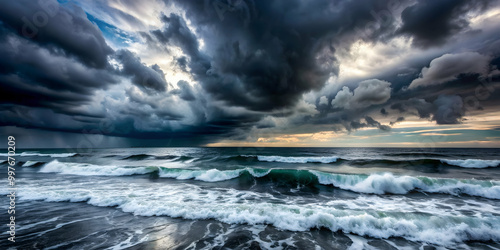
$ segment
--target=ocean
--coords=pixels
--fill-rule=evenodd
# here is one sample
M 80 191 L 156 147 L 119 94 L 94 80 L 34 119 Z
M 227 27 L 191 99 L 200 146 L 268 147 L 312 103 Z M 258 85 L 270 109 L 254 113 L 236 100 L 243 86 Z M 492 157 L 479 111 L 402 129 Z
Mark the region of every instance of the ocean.
M 65 150 L 18 150 L 15 158 L 16 222 L 15 243 L 8 241 L 9 206 L 7 172 L 8 163 L 6 150 L 1 153 L 0 191 L 2 195 L 0 217 L 2 224 L 0 249 L 15 247 L 19 249 L 500 249 L 500 149 L 389 148 L 116 148 L 77 152 Z

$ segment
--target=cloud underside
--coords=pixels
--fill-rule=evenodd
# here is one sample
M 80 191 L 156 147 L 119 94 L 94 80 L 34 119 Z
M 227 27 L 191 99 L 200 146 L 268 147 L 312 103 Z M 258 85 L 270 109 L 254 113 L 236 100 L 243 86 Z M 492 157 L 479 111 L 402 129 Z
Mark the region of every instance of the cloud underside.
M 0 104 L 0 125 L 78 133 L 97 133 L 128 138 L 171 139 L 193 145 L 200 145 L 221 140 L 257 141 L 259 132 L 269 134 L 292 133 L 306 126 L 315 131 L 349 132 L 365 128 L 376 128 L 383 134 L 392 127 L 415 118 L 431 121 L 438 125 L 464 123 L 467 115 L 479 114 L 497 109 L 498 101 L 500 26 L 491 24 L 500 22 L 498 3 L 491 1 L 402 1 L 395 4 L 391 1 L 331 1 L 327 0 L 303 1 L 230 1 L 220 0 L 198 1 L 156 1 L 157 5 L 166 8 L 153 19 L 144 13 L 155 8 L 117 8 L 114 1 L 89 3 L 60 3 L 54 0 L 44 2 L 22 0 L 5 3 L 0 10 L 0 83 L 2 89 Z M 367 46 L 369 51 L 357 52 L 356 45 Z

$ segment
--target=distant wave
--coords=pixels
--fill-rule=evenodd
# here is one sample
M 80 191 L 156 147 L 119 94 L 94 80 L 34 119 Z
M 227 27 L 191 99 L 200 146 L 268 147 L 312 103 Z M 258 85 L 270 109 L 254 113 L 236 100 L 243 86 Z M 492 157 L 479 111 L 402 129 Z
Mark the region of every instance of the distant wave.
M 416 156 L 427 157 L 445 157 L 450 155 L 444 154 L 435 153 L 423 152 L 400 152 L 398 153 L 384 153 L 384 155 L 389 156 L 408 156 L 412 157 Z
M 54 158 L 60 158 L 77 156 L 79 154 L 75 153 L 56 153 L 48 154 L 32 152 L 23 152 L 19 154 L 16 154 L 16 156 L 39 156 L 46 157 L 46 156 Z M 8 154 L 6 153 L 0 153 L 0 156 L 8 156 Z
M 470 180 L 464 179 L 440 178 L 401 176 L 395 176 L 389 173 L 365 175 L 341 174 L 329 173 L 311 170 L 273 169 L 260 169 L 250 168 L 234 170 L 219 170 L 215 169 L 205 170 L 171 169 L 167 168 L 160 168 L 159 176 L 167 178 L 184 179 L 193 179 L 208 182 L 215 182 L 228 180 L 236 178 L 245 178 L 249 176 L 262 179 L 284 183 L 289 183 L 292 187 L 298 184 L 309 185 L 319 184 L 324 185 L 332 185 L 338 188 L 360 193 L 377 194 L 405 194 L 416 191 L 431 193 L 439 193 L 455 195 L 463 194 L 495 199 L 500 199 L 500 181 Z
M 123 160 L 141 160 L 153 157 L 152 155 L 144 154 L 138 154 L 134 155 L 131 155 L 123 158 Z
M 443 165 L 443 164 L 454 167 L 471 168 L 479 168 L 500 167 L 500 160 L 465 159 L 461 160 L 427 158 L 411 159 L 401 159 L 379 158 L 369 158 L 365 159 L 361 158 L 341 158 L 336 156 L 324 157 L 288 156 L 290 157 L 282 156 L 265 156 L 242 155 L 229 158 L 235 160 L 246 161 L 253 160 L 263 162 L 295 163 L 341 163 L 343 162 L 361 165 L 372 164 L 378 164 L 397 165 L 401 164 L 424 165 L 430 164 L 431 165 Z
M 138 161 L 147 159 L 162 160 L 166 160 L 185 161 L 191 161 L 195 158 L 187 156 L 169 155 L 163 155 L 157 156 L 159 155 L 141 154 L 133 154 L 135 155 L 130 155 L 123 158 L 121 159 L 124 160 L 129 160 Z
M 334 156 L 332 157 L 328 157 L 324 156 L 324 157 L 302 156 L 263 156 L 241 155 L 243 156 L 238 156 L 244 159 L 254 158 L 259 161 L 266 162 L 270 162 L 291 163 L 331 163 L 336 162 L 339 158 Z
M 500 163 L 500 160 L 484 160 L 476 159 L 456 160 L 450 160 L 444 159 L 440 161 L 449 165 L 457 166 L 465 168 L 482 168 L 495 167 L 499 167 Z
M 113 155 L 105 155 L 101 157 L 103 158 L 113 158 L 119 156 L 117 155 L 111 154 Z
M 344 162 L 356 164 L 360 165 L 375 164 L 398 165 L 411 165 L 415 166 L 422 165 L 431 165 L 438 166 L 442 165 L 450 167 L 473 168 L 482 168 L 499 167 L 500 163 L 500 160 L 492 160 L 470 159 L 461 160 L 441 159 L 413 159 L 403 160 L 381 159 L 357 159 L 347 160 L 341 159 L 340 162 Z
M 78 175 L 82 175 L 89 176 L 93 175 L 102 176 L 120 176 L 141 174 L 145 174 L 157 171 L 159 169 L 155 167 L 135 167 L 113 166 L 105 166 L 89 164 L 81 163 L 76 163 L 60 162 L 55 160 L 48 163 L 41 168 L 38 172 L 45 173 L 56 173 Z

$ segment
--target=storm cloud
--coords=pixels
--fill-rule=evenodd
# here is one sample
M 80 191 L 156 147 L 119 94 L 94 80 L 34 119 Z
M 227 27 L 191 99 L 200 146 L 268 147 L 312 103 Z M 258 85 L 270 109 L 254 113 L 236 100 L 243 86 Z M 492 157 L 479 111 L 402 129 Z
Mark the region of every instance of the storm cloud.
M 114 55 L 121 64 L 122 68 L 119 73 L 132 77 L 132 82 L 137 86 L 145 90 L 164 91 L 167 89 L 167 83 L 163 72 L 157 65 L 153 65 L 150 67 L 148 67 L 142 63 L 138 57 L 134 55 L 129 51 L 125 50 L 120 50 Z
M 84 134 L 88 132 L 125 138 L 141 146 L 155 140 L 164 140 L 167 145 L 201 145 L 226 140 L 258 142 L 260 136 L 321 132 L 352 133 L 358 130 L 372 130 L 385 135 L 394 133 L 394 128 L 410 122 L 424 121 L 437 125 L 462 125 L 470 117 L 498 110 L 500 41 L 498 9 L 500 4 L 485 0 L 463 1 L 406 1 L 364 0 L 360 1 L 300 0 L 283 1 L 217 0 L 195 1 L 159 1 L 119 8 L 105 1 L 90 2 L 26 1 L 5 2 L 0 10 L 0 117 L 0 126 Z
M 468 28 L 469 22 L 466 17 L 466 13 L 471 13 L 477 11 L 484 11 L 488 6 L 489 0 L 442 0 L 438 1 L 428 0 L 419 0 L 417 3 L 407 8 L 402 12 L 401 16 L 403 24 L 399 32 L 413 36 L 413 42 L 416 46 L 425 47 L 441 45 L 454 35 Z
M 94 68 L 104 68 L 108 63 L 106 57 L 114 52 L 107 44 L 98 27 L 89 21 L 85 12 L 80 8 L 76 6 L 71 6 L 67 8 L 62 7 L 56 0 L 39 1 L 21 0 L 3 3 L 0 12 L 0 19 L 3 23 L 5 27 L 9 28 L 23 37 L 32 41 L 48 49 L 52 53 L 57 54 L 70 55 L 75 57 L 87 65 Z
M 335 47 L 340 38 L 353 35 L 355 28 L 360 29 L 373 20 L 370 12 L 387 8 L 385 1 L 366 1 L 362 3 L 319 1 L 306 4 L 300 1 L 241 1 L 229 11 L 224 8 L 226 3 L 218 5 L 213 1 L 179 1 L 175 3 L 186 10 L 186 17 L 195 24 L 197 34 L 204 42 L 205 52 L 202 57 L 196 37 L 186 26 L 179 16 L 162 17 L 166 25 L 164 29 L 151 32 L 150 36 L 155 36 L 160 41 L 177 43 L 190 58 L 191 73 L 210 94 L 230 105 L 240 106 L 253 111 L 273 111 L 293 106 L 304 93 L 322 88 L 329 77 L 338 74 L 338 64 Z M 213 6 L 221 6 L 222 10 Z
M 483 75 L 489 72 L 490 58 L 475 52 L 466 52 L 458 54 L 446 54 L 431 61 L 430 66 L 422 69 L 420 77 L 412 81 L 409 88 L 415 88 L 435 84 L 440 84 L 454 80 L 461 74 L 476 73 Z
M 360 82 L 358 87 L 356 87 L 352 93 L 348 87 L 343 87 L 343 89 L 336 94 L 335 98 L 331 103 L 333 107 L 343 108 L 350 109 L 365 108 L 373 105 L 385 103 L 390 98 L 391 94 L 390 82 L 383 81 L 376 79 L 371 79 Z

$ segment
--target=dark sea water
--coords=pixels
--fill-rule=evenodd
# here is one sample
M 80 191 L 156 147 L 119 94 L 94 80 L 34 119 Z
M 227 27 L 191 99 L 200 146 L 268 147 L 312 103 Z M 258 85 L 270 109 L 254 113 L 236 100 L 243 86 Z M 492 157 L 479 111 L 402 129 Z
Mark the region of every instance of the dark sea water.
M 8 206 L 7 153 L 1 153 L 0 193 L 5 197 L 1 199 L 0 221 L 3 225 L 1 232 L 0 249 L 15 247 L 19 249 L 500 249 L 500 149 L 322 148 L 127 148 L 123 149 L 101 149 L 88 152 L 69 152 L 65 150 L 26 150 L 17 152 L 16 179 L 16 244 L 7 241 Z

